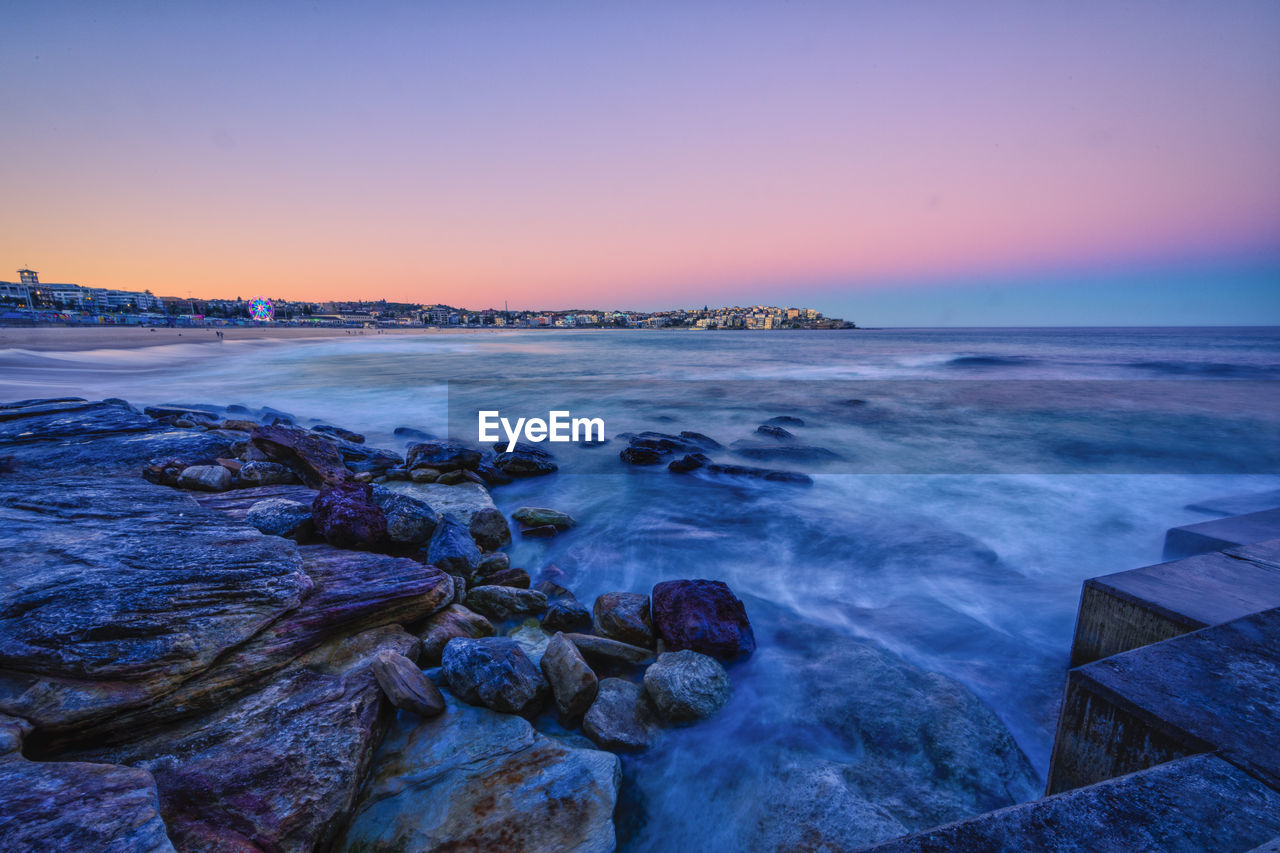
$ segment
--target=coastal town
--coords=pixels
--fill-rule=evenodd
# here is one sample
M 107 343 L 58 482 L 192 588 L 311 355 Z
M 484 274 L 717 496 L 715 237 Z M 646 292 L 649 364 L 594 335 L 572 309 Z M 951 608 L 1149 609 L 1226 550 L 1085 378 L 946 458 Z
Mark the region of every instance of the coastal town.
M 781 307 L 765 305 L 676 309 L 648 312 L 628 310 L 575 309 L 551 311 L 486 308 L 481 311 L 439 304 L 374 301 L 302 301 L 267 298 L 204 299 L 191 296 L 158 296 L 149 291 L 132 291 L 89 287 L 78 284 L 41 282 L 37 270 L 18 269 L 18 282 L 0 281 L 0 325 L 161 325 L 183 327 L 239 326 L 265 324 L 298 327 L 392 328 L 397 327 L 555 329 L 590 328 L 666 328 L 696 331 L 727 330 L 854 329 L 855 323 L 826 316 L 814 308 Z

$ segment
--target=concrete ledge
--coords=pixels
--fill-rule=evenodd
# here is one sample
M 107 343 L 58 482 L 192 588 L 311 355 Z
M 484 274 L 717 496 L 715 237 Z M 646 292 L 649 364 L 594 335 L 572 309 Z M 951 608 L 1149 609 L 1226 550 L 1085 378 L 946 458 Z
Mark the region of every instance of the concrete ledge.
M 1246 851 L 1276 835 L 1280 827 L 1280 794 L 1217 757 L 1205 755 L 1180 759 L 1131 775 L 957 822 L 863 849 L 881 853 L 983 853 L 990 851 L 1065 851 L 1124 853 L 1201 853 L 1205 851 Z
M 1280 546 L 1274 550 L 1275 565 L 1219 553 L 1202 555 L 1086 580 L 1083 587 L 1071 657 L 1073 667 L 1275 607 L 1280 607 Z M 1272 553 L 1249 546 L 1265 558 Z
M 1163 557 L 1168 561 L 1271 539 L 1280 538 L 1280 509 L 1271 509 L 1258 512 L 1203 522 L 1170 529 L 1166 535 Z
M 1178 754 L 1212 751 L 1275 787 L 1280 787 L 1280 628 L 1280 609 L 1273 609 L 1094 662 L 1070 672 L 1050 768 L 1049 792 L 1060 792 L 1122 773 L 1133 772 Z

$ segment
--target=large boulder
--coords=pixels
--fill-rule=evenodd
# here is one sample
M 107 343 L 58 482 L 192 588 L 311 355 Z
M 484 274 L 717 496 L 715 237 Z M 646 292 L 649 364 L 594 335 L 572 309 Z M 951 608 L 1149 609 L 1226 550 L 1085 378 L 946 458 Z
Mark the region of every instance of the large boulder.
M 280 425 L 259 426 L 251 435 L 249 442 L 271 460 L 286 465 L 307 485 L 313 488 L 345 482 L 351 474 L 334 444 L 324 438 L 296 428 Z
M 592 613 L 595 631 L 602 636 L 635 646 L 650 647 L 654 645 L 654 634 L 650 611 L 650 596 L 641 593 L 612 592 L 602 594 L 595 600 Z
M 373 500 L 373 491 L 371 485 L 352 482 L 345 482 L 322 489 L 312 504 L 312 520 L 316 531 L 330 543 L 338 547 L 379 548 L 386 544 L 388 534 L 386 514 Z
M 243 464 L 237 473 L 237 481 L 241 486 L 250 487 L 265 486 L 294 483 L 298 481 L 296 475 L 287 467 L 279 463 L 271 462 L 250 462 Z
M 448 696 L 449 712 L 429 721 L 401 713 L 385 738 L 346 833 L 335 849 L 341 853 L 375 853 L 379 851 L 522 851 L 526 853 L 611 853 L 616 845 L 613 817 L 620 781 L 620 761 L 608 752 L 572 747 L 538 733 L 525 719 L 463 704 Z
M 247 523 L 265 534 L 294 539 L 305 538 L 311 529 L 312 512 L 310 507 L 294 500 L 279 498 L 273 498 L 255 502 L 249 509 L 245 518 Z
M 552 509 L 525 506 L 519 508 L 512 514 L 512 518 L 521 524 L 530 527 L 536 527 L 549 525 L 561 530 L 567 529 L 574 526 L 576 522 L 569 514 Z
M 599 747 L 613 751 L 637 751 L 649 748 L 656 738 L 659 730 L 659 722 L 654 708 L 643 688 L 632 682 L 617 678 L 607 678 L 599 682 L 597 697 L 583 719 L 583 732 Z
M 651 649 L 639 647 L 606 638 L 576 633 L 567 633 L 565 636 L 572 641 L 587 659 L 599 663 L 613 665 L 640 665 L 652 662 L 655 656 Z
M 550 580 L 542 580 L 534 587 L 548 596 L 548 607 L 542 618 L 542 628 L 552 634 L 559 631 L 568 632 L 577 632 L 591 625 L 591 613 L 579 602 L 571 591 Z
M 743 604 L 724 582 L 708 580 L 680 580 L 659 583 L 652 590 L 652 616 L 655 630 L 669 651 L 691 649 L 727 662 L 748 657 L 755 651 L 756 641 Z
M 645 672 L 643 683 L 646 691 L 663 719 L 676 723 L 696 721 L 711 716 L 728 701 L 731 691 L 730 679 L 723 666 L 714 658 L 689 650 L 663 653 Z
M 522 615 L 535 615 L 547 609 L 547 596 L 540 591 L 506 586 L 477 586 L 468 590 L 465 604 L 473 610 L 494 619 L 503 620 Z
M 595 700 L 598 690 L 598 679 L 574 644 L 561 633 L 557 633 L 547 645 L 540 662 L 540 667 L 550 686 L 560 720 L 567 726 L 577 725 Z
M 420 660 L 426 666 L 431 667 L 440 665 L 444 648 L 450 640 L 460 637 L 465 638 L 476 638 L 494 635 L 494 626 L 484 617 L 459 604 L 451 604 L 427 619 L 419 632 L 422 645 Z
M 475 639 L 455 638 L 446 645 L 442 658 L 443 673 L 452 691 L 466 702 L 502 712 L 530 717 L 538 713 L 545 704 L 549 690 L 547 683 L 538 669 L 514 640 L 504 637 L 488 637 Z
M 406 467 L 412 469 L 425 467 L 443 471 L 463 469 L 474 470 L 481 461 L 481 451 L 459 442 L 444 440 L 428 440 L 411 446 L 406 453 Z
M 501 512 L 495 508 L 481 510 L 473 514 L 468 525 L 468 530 L 476 544 L 481 548 L 487 551 L 493 551 L 509 543 L 512 539 L 510 529 L 506 519 Z
M 378 654 L 372 661 L 372 670 L 379 687 L 394 707 L 409 711 L 425 718 L 435 716 L 445 711 L 445 702 L 438 688 L 413 662 L 399 652 L 387 650 Z
M 427 550 L 428 561 L 446 571 L 464 577 L 469 577 L 482 558 L 480 551 L 467 529 L 453 517 L 445 516 L 435 529 Z
M 233 484 L 233 477 L 229 470 L 221 465 L 197 465 L 186 468 L 180 473 L 176 485 L 180 488 L 200 491 L 219 492 L 229 490 Z
M 372 490 L 372 500 L 382 510 L 386 520 L 388 538 L 397 545 L 410 546 L 420 546 L 430 540 L 439 522 L 439 517 L 433 508 L 425 502 L 376 485 Z

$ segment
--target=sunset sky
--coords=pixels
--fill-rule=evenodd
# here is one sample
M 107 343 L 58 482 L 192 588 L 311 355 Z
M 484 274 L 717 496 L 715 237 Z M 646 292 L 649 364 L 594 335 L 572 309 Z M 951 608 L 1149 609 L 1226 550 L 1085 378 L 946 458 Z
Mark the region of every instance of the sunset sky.
M 869 324 L 1280 322 L 1280 2 L 801 2 L 481 3 L 5 3 L 1 54 L 0 279 L 27 263 L 46 280 L 206 297 L 385 298 L 467 306 L 656 308 L 724 303 L 802 304 Z

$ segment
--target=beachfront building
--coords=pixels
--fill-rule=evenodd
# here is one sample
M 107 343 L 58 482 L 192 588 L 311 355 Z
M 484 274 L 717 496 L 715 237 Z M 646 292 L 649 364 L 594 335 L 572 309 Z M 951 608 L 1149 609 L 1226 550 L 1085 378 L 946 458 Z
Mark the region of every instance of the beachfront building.
M 25 268 L 18 270 L 20 279 L 18 283 L 0 282 L 0 297 L 24 303 L 29 307 L 49 306 L 57 308 L 90 311 L 114 311 L 127 310 L 148 311 L 161 309 L 161 302 L 149 291 L 137 292 L 98 288 L 90 288 L 71 283 L 40 283 L 37 271 Z

